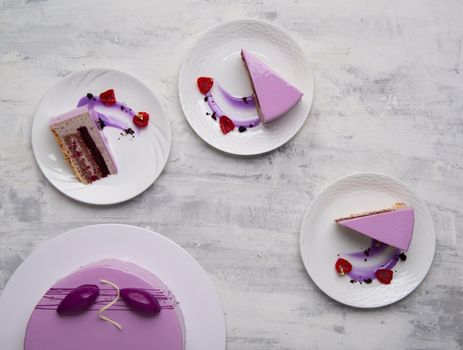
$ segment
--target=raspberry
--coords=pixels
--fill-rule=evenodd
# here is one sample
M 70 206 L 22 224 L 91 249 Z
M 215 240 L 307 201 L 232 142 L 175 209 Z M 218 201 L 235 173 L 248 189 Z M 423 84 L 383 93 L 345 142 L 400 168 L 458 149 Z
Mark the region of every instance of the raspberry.
M 335 268 L 338 274 L 343 275 L 350 272 L 352 270 L 352 266 L 349 261 L 346 260 L 342 258 L 340 258 L 336 261 L 335 266 Z
M 378 269 L 377 271 L 376 269 L 375 275 L 379 282 L 383 283 L 384 284 L 390 284 L 393 277 L 393 271 L 389 269 Z
M 222 132 L 224 133 L 222 134 L 226 134 L 233 130 L 234 130 L 235 126 L 232 120 L 226 116 L 221 116 L 219 120 L 219 124 Z
M 209 77 L 199 77 L 197 80 L 197 85 L 199 89 L 202 94 L 207 94 L 212 87 L 213 85 L 213 79 Z
M 133 121 L 135 125 L 141 128 L 148 126 L 149 117 L 150 117 L 148 113 L 146 112 L 139 112 L 133 117 Z
M 116 104 L 116 100 L 114 90 L 112 89 L 106 91 L 101 93 L 99 96 L 101 101 L 104 105 L 111 106 Z

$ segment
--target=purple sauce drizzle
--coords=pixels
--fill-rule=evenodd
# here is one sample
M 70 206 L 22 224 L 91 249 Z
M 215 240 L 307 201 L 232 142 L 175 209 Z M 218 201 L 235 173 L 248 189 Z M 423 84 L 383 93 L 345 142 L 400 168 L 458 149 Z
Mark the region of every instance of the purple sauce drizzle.
M 227 91 L 220 85 L 216 82 L 218 89 L 227 100 L 235 107 L 241 109 L 256 109 L 256 106 L 252 94 L 251 96 L 243 97 L 236 97 L 232 95 Z
M 94 96 L 91 94 L 87 94 L 87 96 L 82 97 L 78 103 L 76 107 L 87 106 L 89 110 L 93 110 L 96 121 L 100 128 L 101 129 L 106 126 L 116 128 L 124 131 L 129 134 L 133 134 L 133 129 L 129 128 L 126 124 L 114 118 L 108 116 L 99 112 L 95 111 L 95 107 L 98 106 L 120 110 L 126 114 L 132 119 L 136 114 L 133 110 L 124 104 L 119 102 L 111 106 L 104 105 L 98 96 Z
M 239 128 L 241 127 L 240 132 L 245 131 L 245 128 L 251 128 L 256 126 L 261 123 L 257 115 L 245 119 L 231 116 L 224 112 L 220 106 L 216 102 L 211 90 L 205 95 L 207 96 L 203 100 L 208 103 L 208 104 L 213 113 L 213 119 L 216 120 L 225 115 L 231 119 L 235 125 Z M 242 97 L 236 97 L 232 95 L 224 89 L 217 83 L 218 90 L 231 105 L 238 109 L 247 110 L 255 110 L 256 106 L 254 100 L 252 96 Z
M 385 253 L 391 247 L 385 244 L 372 239 L 370 247 L 363 251 L 347 253 L 340 254 L 352 263 L 352 270 L 347 275 L 353 280 L 359 282 L 364 282 L 368 283 L 372 280 L 376 278 L 375 273 L 377 269 L 392 269 L 396 264 L 399 259 L 401 253 L 399 249 L 394 248 L 390 253 L 386 254 L 383 261 L 369 266 L 358 266 L 364 264 L 369 258 L 373 258 Z

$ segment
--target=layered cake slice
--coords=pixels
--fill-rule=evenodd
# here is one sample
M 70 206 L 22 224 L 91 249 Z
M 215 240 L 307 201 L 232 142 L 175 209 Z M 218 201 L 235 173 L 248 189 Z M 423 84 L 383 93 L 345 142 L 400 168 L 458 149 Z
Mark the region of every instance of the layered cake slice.
M 88 109 L 86 105 L 74 109 L 64 114 L 50 120 L 49 126 L 66 159 L 78 180 L 85 184 L 89 184 L 97 180 L 117 173 L 117 168 L 105 137 L 99 129 L 92 114 L 94 112 Z
M 335 220 L 338 224 L 354 230 L 382 243 L 407 251 L 410 245 L 412 239 L 414 226 L 414 209 L 405 205 L 404 203 L 398 203 L 391 208 L 383 209 L 364 213 L 354 214 L 347 217 L 339 218 Z
M 251 80 L 254 93 L 254 98 L 257 110 L 260 120 L 264 123 L 270 122 L 279 118 L 296 106 L 304 94 L 298 89 L 281 77 L 255 56 L 248 51 L 243 49 L 241 53 L 242 58 Z
M 119 350 L 154 350 L 183 350 L 185 346 L 185 331 L 183 315 L 178 301 L 166 285 L 156 276 L 138 265 L 117 259 L 105 259 L 82 267 L 55 283 L 38 302 L 31 315 L 27 325 L 24 343 L 24 350 L 100 350 L 104 349 Z

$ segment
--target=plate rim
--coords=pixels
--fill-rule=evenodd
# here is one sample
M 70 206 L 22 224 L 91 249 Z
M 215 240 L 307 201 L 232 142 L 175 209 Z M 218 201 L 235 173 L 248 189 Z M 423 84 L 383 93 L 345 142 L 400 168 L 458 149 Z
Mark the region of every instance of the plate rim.
M 361 172 L 348 174 L 331 181 L 320 190 L 311 201 L 307 207 L 302 220 L 299 232 L 299 240 L 298 240 L 300 256 L 305 270 L 310 279 L 315 286 L 328 297 L 341 304 L 351 307 L 361 309 L 376 309 L 386 307 L 396 303 L 410 295 L 413 292 L 421 285 L 429 273 L 433 264 L 436 250 L 436 233 L 434 220 L 428 207 L 424 201 L 411 187 L 399 180 L 389 175 L 378 172 Z M 381 304 L 371 306 L 361 305 L 344 301 L 342 301 L 330 294 L 330 292 L 322 288 L 314 280 L 310 274 L 307 264 L 308 264 L 304 256 L 302 242 L 303 234 L 309 214 L 319 197 L 323 194 L 331 187 L 350 178 L 354 178 L 360 176 L 374 176 L 383 178 L 399 185 L 413 194 L 416 200 L 423 207 L 425 214 L 430 220 L 433 237 L 433 247 L 432 258 L 422 278 L 414 288 L 410 290 L 398 299 Z
M 32 261 L 39 252 L 58 241 L 65 240 L 68 236 L 79 235 L 80 231 L 87 230 L 97 229 L 101 227 L 116 227 L 125 228 L 131 230 L 139 231 L 156 236 L 156 238 L 161 240 L 171 245 L 183 255 L 188 258 L 190 264 L 196 265 L 196 267 L 205 278 L 205 282 L 209 285 L 211 293 L 208 299 L 212 297 L 222 316 L 220 319 L 221 323 L 220 328 L 221 330 L 220 335 L 222 347 L 225 350 L 227 338 L 225 314 L 223 310 L 223 307 L 215 286 L 210 277 L 209 274 L 193 256 L 176 242 L 155 231 L 145 228 L 129 224 L 113 223 L 101 223 L 103 224 L 86 225 L 77 227 L 66 231 L 44 242 L 34 249 L 19 265 L 12 273 L 0 294 L 0 307 L 5 291 L 9 291 L 11 285 L 10 281 L 17 278 L 17 275 L 22 273 L 22 271 L 32 258 Z M 188 336 L 188 329 L 185 327 L 185 350 L 190 350 L 186 346 L 186 339 Z M 87 263 L 91 263 L 92 261 L 82 262 L 82 267 Z M 153 272 L 148 268 L 141 266 L 152 274 Z M 130 258 L 128 261 L 133 262 Z
M 179 71 L 177 87 L 178 91 L 178 95 L 183 114 L 190 127 L 201 140 L 214 149 L 229 155 L 236 156 L 249 157 L 261 155 L 269 153 L 281 147 L 285 144 L 293 139 L 300 131 L 304 126 L 311 113 L 313 105 L 315 92 L 315 82 L 314 71 L 308 59 L 308 55 L 305 49 L 296 38 L 294 38 L 295 35 L 276 24 L 259 19 L 249 18 L 243 18 L 241 19 L 231 20 L 208 27 L 200 31 L 191 39 L 193 42 L 189 47 L 187 52 L 182 59 Z M 309 82 L 312 87 L 310 97 L 310 103 L 307 114 L 301 126 L 288 138 L 280 142 L 266 150 L 249 152 L 241 152 L 226 150 L 218 147 L 201 136 L 193 125 L 186 112 L 184 104 L 181 97 L 182 86 L 181 79 L 185 66 L 187 60 L 191 52 L 196 46 L 199 41 L 205 37 L 205 35 L 222 27 L 234 23 L 256 23 L 260 25 L 264 25 L 273 27 L 290 37 L 300 50 L 306 64 L 306 69 L 311 73 Z
M 100 67 L 95 67 L 74 71 L 66 75 L 55 80 L 44 92 L 37 103 L 34 111 L 30 130 L 31 134 L 30 138 L 32 151 L 35 161 L 43 176 L 52 186 L 55 189 L 66 197 L 81 203 L 98 206 L 107 206 L 114 205 L 126 202 L 140 195 L 149 189 L 163 173 L 169 159 L 172 146 L 172 132 L 171 121 L 163 102 L 158 97 L 152 89 L 146 85 L 144 81 L 133 75 L 116 69 Z M 103 201 L 97 202 L 80 199 L 61 189 L 53 182 L 49 179 L 45 173 L 43 164 L 39 162 L 36 149 L 38 147 L 36 138 L 34 135 L 35 124 L 38 123 L 36 116 L 38 111 L 44 100 L 45 96 L 63 80 L 79 73 L 88 73 L 92 71 L 98 71 L 115 72 L 136 80 L 146 87 L 150 93 L 159 103 L 163 113 L 166 116 L 168 132 L 168 136 L 169 140 L 165 160 L 161 170 L 157 176 L 153 178 L 152 182 L 142 190 L 135 194 L 130 195 L 116 201 Z

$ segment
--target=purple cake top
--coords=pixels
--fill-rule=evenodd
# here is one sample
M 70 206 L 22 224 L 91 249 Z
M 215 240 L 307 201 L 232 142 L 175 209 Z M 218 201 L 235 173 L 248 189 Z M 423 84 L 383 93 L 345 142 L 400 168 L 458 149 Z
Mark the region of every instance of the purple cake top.
M 151 273 L 137 265 L 119 260 L 112 259 L 101 261 L 87 265 L 57 282 L 39 301 L 30 318 L 26 332 L 24 346 L 24 350 L 52 350 L 75 349 L 98 350 L 102 349 L 123 350 L 129 349 L 148 350 L 155 348 L 170 350 L 184 350 L 185 336 L 183 318 L 178 301 L 164 283 Z M 79 289 L 82 285 L 93 286 L 86 291 L 91 294 L 98 287 L 99 293 L 93 303 L 90 303 L 77 313 L 66 314 L 58 313 L 57 308 L 70 293 Z M 149 312 L 144 312 L 140 309 L 147 307 L 148 300 L 156 300 L 156 305 L 149 305 Z M 127 302 L 127 297 L 130 293 L 132 302 Z M 83 292 L 79 295 L 84 298 L 89 296 Z

